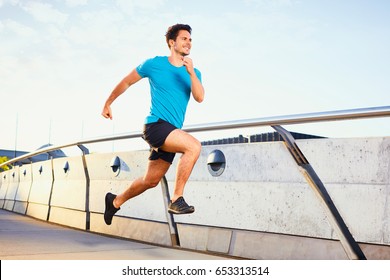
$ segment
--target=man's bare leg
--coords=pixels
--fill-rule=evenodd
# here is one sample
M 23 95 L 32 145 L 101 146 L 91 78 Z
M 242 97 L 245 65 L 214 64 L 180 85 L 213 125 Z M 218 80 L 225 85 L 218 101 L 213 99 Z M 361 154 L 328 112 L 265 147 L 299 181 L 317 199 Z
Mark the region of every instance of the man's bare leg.
M 105 206 L 104 219 L 106 224 L 109 225 L 111 224 L 113 217 L 123 203 L 132 198 L 142 193 L 148 189 L 156 186 L 160 181 L 170 167 L 170 163 L 167 162 L 161 159 L 156 159 L 158 160 L 149 161 L 148 167 L 144 177 L 139 178 L 134 181 L 122 194 L 116 195 L 111 193 L 107 193 L 105 197 Z
M 164 145 L 160 148 L 166 152 L 177 153 L 183 153 L 177 165 L 174 193 L 171 199 L 172 205 L 178 198 L 183 197 L 184 187 L 189 178 L 195 164 L 199 157 L 201 149 L 201 143 L 187 132 L 177 129 L 170 133 L 166 139 Z M 106 194 L 106 208 L 104 217 L 107 225 L 111 224 L 112 218 L 122 204 L 128 200 L 142 193 L 148 189 L 156 186 L 168 170 L 171 164 L 161 159 L 150 161 L 149 162 L 147 171 L 144 177 L 139 178 L 132 183 L 129 188 L 122 193 L 116 196 L 110 193 Z M 191 213 L 195 210 L 193 207 L 186 204 L 183 198 L 174 205 L 175 209 L 170 208 L 171 213 L 178 214 Z
M 148 189 L 157 186 L 161 180 L 168 170 L 171 164 L 161 159 L 155 160 L 149 160 L 147 170 L 144 176 L 137 179 L 122 193 L 120 194 L 114 199 L 113 204 L 115 208 L 119 208 L 123 203 L 132 198 L 139 195 Z
M 171 199 L 174 203 L 179 197 L 183 196 L 184 191 L 184 187 L 189 178 L 195 164 L 199 157 L 201 149 L 201 145 L 199 141 L 195 138 L 186 132 L 178 129 L 176 129 L 169 134 L 163 146 L 161 147 L 164 151 L 176 153 L 183 153 L 179 161 L 177 166 L 175 184 L 174 189 L 174 193 Z

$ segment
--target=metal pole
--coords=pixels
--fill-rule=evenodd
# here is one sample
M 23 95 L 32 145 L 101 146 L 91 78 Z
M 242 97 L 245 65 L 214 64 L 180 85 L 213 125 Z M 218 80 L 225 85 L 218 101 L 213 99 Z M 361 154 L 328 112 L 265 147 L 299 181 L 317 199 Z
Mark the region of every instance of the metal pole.
M 165 210 L 167 218 L 170 233 L 172 246 L 180 246 L 180 242 L 177 228 L 176 224 L 174 220 L 173 214 L 169 213 L 168 211 L 168 207 L 170 200 L 170 195 L 169 191 L 168 184 L 166 177 L 164 176 L 161 180 L 161 185 L 163 194 Z
M 16 116 L 16 123 L 15 136 L 14 151 L 14 158 L 17 158 L 17 144 L 18 128 L 18 113 Z

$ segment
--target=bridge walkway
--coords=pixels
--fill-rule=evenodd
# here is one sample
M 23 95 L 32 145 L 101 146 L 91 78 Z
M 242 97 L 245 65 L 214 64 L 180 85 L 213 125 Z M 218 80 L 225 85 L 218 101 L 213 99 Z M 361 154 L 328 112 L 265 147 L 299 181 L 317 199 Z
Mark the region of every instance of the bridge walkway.
M 229 259 L 224 257 L 179 249 L 162 247 L 106 236 L 53 224 L 26 216 L 0 209 L 0 259 L 3 260 L 218 260 Z

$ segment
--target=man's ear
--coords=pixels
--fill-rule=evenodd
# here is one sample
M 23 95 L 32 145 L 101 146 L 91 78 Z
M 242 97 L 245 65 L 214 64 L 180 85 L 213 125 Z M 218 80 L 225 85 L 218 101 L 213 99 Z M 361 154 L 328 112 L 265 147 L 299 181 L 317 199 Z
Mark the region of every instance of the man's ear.
M 175 46 L 176 43 L 175 42 L 173 39 L 170 39 L 169 42 L 169 46 L 171 47 Z

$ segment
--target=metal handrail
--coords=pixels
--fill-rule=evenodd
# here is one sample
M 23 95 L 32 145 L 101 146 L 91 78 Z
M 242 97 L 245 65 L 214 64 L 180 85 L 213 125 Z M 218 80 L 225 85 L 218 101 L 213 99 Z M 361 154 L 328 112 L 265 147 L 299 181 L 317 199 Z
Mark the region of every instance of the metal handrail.
M 382 106 L 380 107 L 360 108 L 356 109 L 342 110 L 289 115 L 258 118 L 230 121 L 194 125 L 184 127 L 183 130 L 189 132 L 199 132 L 254 127 L 266 126 L 285 125 L 300 124 L 317 122 L 338 121 L 342 120 L 361 119 L 385 117 L 390 117 L 390 106 Z M 132 132 L 117 135 L 88 139 L 61 145 L 52 146 L 37 150 L 12 159 L 1 164 L 0 167 L 10 165 L 16 162 L 41 154 L 51 152 L 57 150 L 74 146 L 77 146 L 85 152 L 83 145 L 103 142 L 137 138 L 142 137 L 142 132 Z

